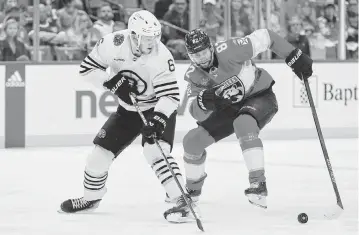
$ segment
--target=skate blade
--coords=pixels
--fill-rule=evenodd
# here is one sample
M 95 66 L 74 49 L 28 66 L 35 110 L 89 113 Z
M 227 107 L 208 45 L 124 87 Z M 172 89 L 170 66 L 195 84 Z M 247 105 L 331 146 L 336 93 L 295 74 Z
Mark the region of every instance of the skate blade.
M 176 197 L 175 199 L 171 199 L 167 197 L 166 196 L 165 201 L 166 203 L 171 204 L 175 204 L 177 201 Z
M 91 208 L 90 208 L 83 210 L 75 212 L 67 212 L 62 210 L 61 208 L 57 210 L 58 213 L 63 214 L 90 214 L 94 212 L 99 206 L 99 203 L 94 204 Z
M 267 209 L 267 203 L 266 196 L 261 196 L 250 194 L 247 195 L 247 196 L 250 203 L 261 208 L 266 209 Z
M 173 199 L 171 199 L 167 197 L 166 196 L 165 201 L 166 203 L 171 204 L 176 204 L 177 202 L 177 198 Z M 199 197 L 198 196 L 196 197 L 191 197 L 192 201 L 193 202 L 195 203 L 199 201 Z
M 91 214 L 97 209 L 95 208 L 90 208 L 92 209 L 88 209 L 76 212 L 66 212 L 61 209 L 57 210 L 58 213 L 63 214 Z
M 171 223 L 177 223 L 175 224 L 185 223 L 189 223 L 196 222 L 196 219 L 193 217 L 192 216 L 184 217 L 181 216 L 181 213 L 173 213 L 175 214 L 167 215 L 166 220 Z M 197 215 L 198 217 L 198 214 Z

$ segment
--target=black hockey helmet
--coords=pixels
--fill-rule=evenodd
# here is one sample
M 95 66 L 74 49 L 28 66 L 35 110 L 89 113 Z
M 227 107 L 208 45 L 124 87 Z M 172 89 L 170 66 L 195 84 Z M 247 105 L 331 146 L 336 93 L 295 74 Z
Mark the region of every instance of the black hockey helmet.
M 211 42 L 209 36 L 205 32 L 200 29 L 195 29 L 188 32 L 185 36 L 185 44 L 188 54 L 188 55 L 192 62 L 203 68 L 207 68 L 211 66 L 213 62 L 214 56 L 214 50 Z
M 209 47 L 211 47 L 211 44 L 209 36 L 205 32 L 200 29 L 196 29 L 192 30 L 185 35 L 185 45 L 188 52 L 189 53 L 193 54 L 203 50 Z

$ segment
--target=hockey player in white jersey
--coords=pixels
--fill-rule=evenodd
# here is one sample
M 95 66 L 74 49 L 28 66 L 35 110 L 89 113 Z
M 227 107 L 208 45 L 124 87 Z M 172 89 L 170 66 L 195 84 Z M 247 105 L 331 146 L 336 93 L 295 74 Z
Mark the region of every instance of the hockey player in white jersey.
M 134 13 L 129 19 L 128 29 L 108 34 L 99 41 L 92 51 L 83 61 L 80 66 L 80 74 L 82 78 L 100 88 L 104 87 L 119 97 L 120 104 L 116 112 L 112 114 L 98 133 L 93 142 L 95 146 L 87 159 L 84 175 L 84 197 L 66 200 L 61 205 L 61 211 L 69 213 L 73 213 L 96 208 L 99 204 L 106 192 L 106 183 L 109 169 L 113 161 L 138 135 L 142 133 L 143 153 L 147 161 L 154 171 L 170 199 L 181 197 L 181 193 L 162 156 L 153 139 L 158 139 L 161 146 L 179 181 L 183 186 L 184 182 L 179 168 L 174 158 L 170 156 L 174 137 L 176 118 L 176 110 L 179 104 L 179 90 L 176 78 L 174 60 L 167 48 L 160 42 L 161 32 L 161 25 L 152 13 L 142 10 Z M 140 108 L 149 122 L 149 126 L 144 126 L 141 119 L 131 101 L 129 93 L 134 93 Z M 106 71 L 109 67 L 110 76 Z

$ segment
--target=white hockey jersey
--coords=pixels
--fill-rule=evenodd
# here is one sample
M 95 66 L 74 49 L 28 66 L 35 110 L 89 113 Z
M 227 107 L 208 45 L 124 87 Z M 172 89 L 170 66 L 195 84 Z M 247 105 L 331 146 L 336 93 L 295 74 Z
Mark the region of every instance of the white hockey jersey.
M 80 66 L 80 75 L 98 87 L 103 87 L 103 83 L 117 74 L 121 73 L 134 79 L 137 81 L 137 88 L 140 94 L 137 97 L 138 103 L 142 111 L 153 108 L 169 117 L 177 108 L 179 104 L 179 90 L 175 73 L 175 66 L 173 57 L 167 48 L 160 42 L 157 45 L 150 54 L 137 57 L 132 53 L 129 30 L 122 30 L 107 35 L 100 40 L 93 49 L 91 53 L 83 60 Z M 127 110 L 132 111 L 136 111 L 135 107 L 126 103 L 119 99 L 120 105 Z

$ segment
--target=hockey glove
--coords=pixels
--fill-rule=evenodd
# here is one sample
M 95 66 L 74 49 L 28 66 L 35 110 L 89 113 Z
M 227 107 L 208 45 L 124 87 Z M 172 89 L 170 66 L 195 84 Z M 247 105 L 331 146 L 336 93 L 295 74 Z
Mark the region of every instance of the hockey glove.
M 312 68 L 313 60 L 307 55 L 303 53 L 300 49 L 296 48 L 297 49 L 293 50 L 285 60 L 285 61 L 290 68 L 291 66 L 292 71 L 302 80 L 303 79 L 307 79 L 312 76 L 313 71 Z
M 103 86 L 108 89 L 114 94 L 120 98 L 120 99 L 128 104 L 132 105 L 132 102 L 129 95 L 132 93 L 139 95 L 138 91 L 137 90 L 137 81 L 128 77 L 124 76 L 120 74 L 118 74 L 114 76 L 114 77 L 107 81 L 103 83 Z
M 142 130 L 142 134 L 143 136 L 149 144 L 154 144 L 154 139 L 158 139 L 161 138 L 166 127 L 168 119 L 168 117 L 162 113 L 154 111 L 150 116 L 148 119 L 148 125 L 144 126 Z
M 210 110 L 214 111 L 213 110 L 225 107 L 226 106 L 231 105 L 231 104 L 230 100 L 225 99 L 215 94 L 215 89 L 213 88 L 210 89 L 205 89 L 200 92 L 197 96 L 197 101 L 198 105 L 201 109 L 205 111 Z

